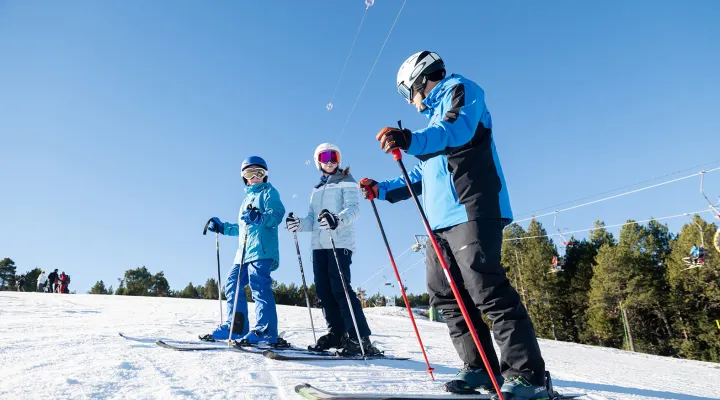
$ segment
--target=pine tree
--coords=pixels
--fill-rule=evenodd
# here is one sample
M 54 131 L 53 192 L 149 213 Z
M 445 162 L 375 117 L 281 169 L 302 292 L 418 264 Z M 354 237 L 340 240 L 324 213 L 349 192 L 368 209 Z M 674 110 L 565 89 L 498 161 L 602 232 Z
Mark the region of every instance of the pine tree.
M 183 298 L 187 298 L 194 299 L 199 298 L 199 294 L 197 290 L 193 285 L 191 281 L 179 294 L 179 297 Z
M 666 258 L 667 266 L 666 273 L 669 286 L 670 314 L 672 329 L 671 346 L 678 355 L 688 358 L 716 362 L 720 361 L 720 330 L 716 324 L 720 317 L 720 255 L 711 248 L 708 242 L 718 227 L 714 224 L 709 224 L 696 215 L 691 223 L 684 225 L 676 240 L 669 245 L 673 252 Z M 693 245 L 700 245 L 704 239 L 708 255 L 705 267 L 692 268 L 684 261 Z
M 203 298 L 207 299 L 216 300 L 218 299 L 218 288 L 217 283 L 213 278 L 209 278 L 206 282 L 204 289 L 204 294 Z
M 113 294 L 112 289 L 112 287 L 106 289 L 104 282 L 101 280 L 96 282 L 96 284 L 92 287 L 90 291 L 88 291 L 88 294 L 92 294 L 109 295 Z
M 15 263 L 11 258 L 5 258 L 0 261 L 0 290 L 11 290 L 13 289 L 15 273 L 16 273 L 16 267 Z

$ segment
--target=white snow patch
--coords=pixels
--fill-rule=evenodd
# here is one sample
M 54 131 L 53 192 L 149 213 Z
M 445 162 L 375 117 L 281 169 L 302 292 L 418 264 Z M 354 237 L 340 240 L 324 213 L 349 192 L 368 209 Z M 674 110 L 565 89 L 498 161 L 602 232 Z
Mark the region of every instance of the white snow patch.
M 365 309 L 374 340 L 390 354 L 413 358 L 407 361 L 333 362 L 283 362 L 266 359 L 261 356 L 228 351 L 178 352 L 163 349 L 153 344 L 156 339 L 195 340 L 197 335 L 210 332 L 219 321 L 216 301 L 91 295 L 70 295 L 0 292 L 0 399 L 36 398 L 41 399 L 229 399 L 295 399 L 294 386 L 307 382 L 326 390 L 339 392 L 442 393 L 442 382 L 451 379 L 461 364 L 449 339 L 446 326 L 416 315 L 416 320 L 437 379 L 430 381 L 406 310 L 398 307 L 382 307 Z M 720 398 L 720 364 L 699 362 L 633 353 L 612 349 L 545 340 L 540 340 L 542 351 L 557 388 L 562 392 L 586 392 L 588 399 L 671 399 L 692 400 Z M 313 341 L 305 307 L 278 306 L 280 329 L 291 343 L 303 347 Z M 313 309 L 314 326 L 324 326 L 322 312 Z M 133 340 L 121 338 L 117 332 L 122 332 Z

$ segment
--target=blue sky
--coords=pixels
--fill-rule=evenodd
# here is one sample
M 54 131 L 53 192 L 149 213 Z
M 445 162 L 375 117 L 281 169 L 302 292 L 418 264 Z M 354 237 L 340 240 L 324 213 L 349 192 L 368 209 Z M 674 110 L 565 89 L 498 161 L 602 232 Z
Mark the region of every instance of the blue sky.
M 424 49 L 436 51 L 445 59 L 449 70 L 477 81 L 486 91 L 486 102 L 493 116 L 495 138 L 516 215 L 718 159 L 717 152 L 720 55 L 720 3 L 712 1 L 506 2 L 409 0 L 343 135 L 337 137 L 403 1 L 377 0 L 370 9 L 330 112 L 326 108 L 364 9 L 364 1 L 168 1 L 15 1 L 0 1 L 0 256 L 14 259 L 22 272 L 37 267 L 62 269 L 73 276 L 72 288 L 84 293 L 99 278 L 114 286 L 125 270 L 145 264 L 152 272 L 163 271 L 174 289 L 215 276 L 214 237 L 201 235 L 204 223 L 212 216 L 234 222 L 244 193 L 238 167 L 245 157 L 259 154 L 270 163 L 270 175 L 288 211 L 304 213 L 319 173 L 307 163 L 318 143 L 338 142 L 356 177 L 390 178 L 400 174 L 396 164 L 377 148 L 375 132 L 401 119 L 407 128 L 420 129 L 427 121 L 395 91 L 395 73 L 405 57 Z M 581 230 L 600 218 L 610 224 L 705 209 L 706 204 L 698 192 L 698 178 L 558 215 L 558 227 Z M 390 271 L 364 282 L 388 261 L 369 204 L 363 203 L 352 275 L 353 284 L 375 293 L 385 280 L 395 281 Z M 386 229 L 397 256 L 423 231 L 411 201 L 395 205 L 378 204 Z M 291 235 L 281 230 L 281 266 L 274 277 L 281 282 L 301 282 Z M 420 263 L 403 276 L 412 292 L 424 292 L 424 266 Z M 223 279 L 237 247 L 237 238 L 220 237 Z M 715 199 L 720 193 L 720 172 L 706 176 L 706 189 Z M 312 280 L 308 235 L 300 235 L 307 278 Z M 414 254 L 399 266 L 403 271 L 419 258 Z M 674 231 L 688 221 L 667 221 Z M 552 217 L 541 220 L 552 231 Z

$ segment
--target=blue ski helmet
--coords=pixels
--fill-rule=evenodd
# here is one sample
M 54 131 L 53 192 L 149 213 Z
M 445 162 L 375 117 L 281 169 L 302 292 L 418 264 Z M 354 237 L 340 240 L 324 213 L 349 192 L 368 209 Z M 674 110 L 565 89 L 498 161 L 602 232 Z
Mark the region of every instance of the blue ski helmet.
M 241 171 L 252 165 L 256 165 L 261 167 L 267 170 L 268 169 L 267 164 L 263 158 L 256 156 L 251 156 L 244 160 L 241 167 Z
M 244 160 L 241 166 L 241 172 L 247 168 L 251 166 L 259 166 L 267 171 L 268 169 L 267 164 L 263 158 L 256 156 L 251 156 Z M 248 183 L 246 179 L 241 175 L 243 182 L 247 185 Z M 266 175 L 263 180 L 263 182 L 268 182 L 268 176 Z

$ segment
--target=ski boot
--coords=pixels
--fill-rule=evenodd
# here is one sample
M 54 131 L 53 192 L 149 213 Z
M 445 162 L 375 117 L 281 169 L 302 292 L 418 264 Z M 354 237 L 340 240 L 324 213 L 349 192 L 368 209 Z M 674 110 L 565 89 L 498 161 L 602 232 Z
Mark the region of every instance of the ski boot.
M 366 356 L 373 355 L 381 355 L 383 352 L 376 348 L 371 342 L 369 336 L 363 337 L 359 341 L 356 336 L 352 336 L 345 334 L 343 338 L 342 348 L 338 351 L 338 355 L 342 356 L 355 355 L 362 355 L 361 345 Z
M 255 330 L 251 331 L 240 340 L 235 343 L 239 346 L 253 346 L 262 347 L 283 348 L 290 347 L 290 344 L 282 338 L 266 334 L 266 333 Z
M 445 391 L 460 394 L 478 394 L 478 390 L 495 393 L 495 390 L 490 376 L 484 368 L 474 368 L 467 364 L 465 364 L 463 368 L 459 371 L 454 379 L 444 384 Z M 502 385 L 504 381 L 502 376 L 496 375 L 496 379 L 499 385 Z
M 343 337 L 342 334 L 330 332 L 318 338 L 316 345 L 308 346 L 308 350 L 311 351 L 323 352 L 333 348 L 339 349 L 342 345 L 342 341 Z
M 237 340 L 242 339 L 244 335 L 243 330 L 245 326 L 245 318 L 243 313 L 239 312 L 234 314 L 233 333 L 230 337 L 230 321 L 226 321 L 224 324 L 220 325 L 210 334 L 198 336 L 200 340 L 212 342 L 218 341 Z
M 523 376 L 519 376 L 511 378 L 506 378 L 502 386 L 501 391 L 504 399 L 509 400 L 549 400 L 550 396 L 547 387 L 543 385 L 536 385 L 531 383 L 529 379 Z M 493 400 L 498 399 L 497 395 L 493 396 Z

